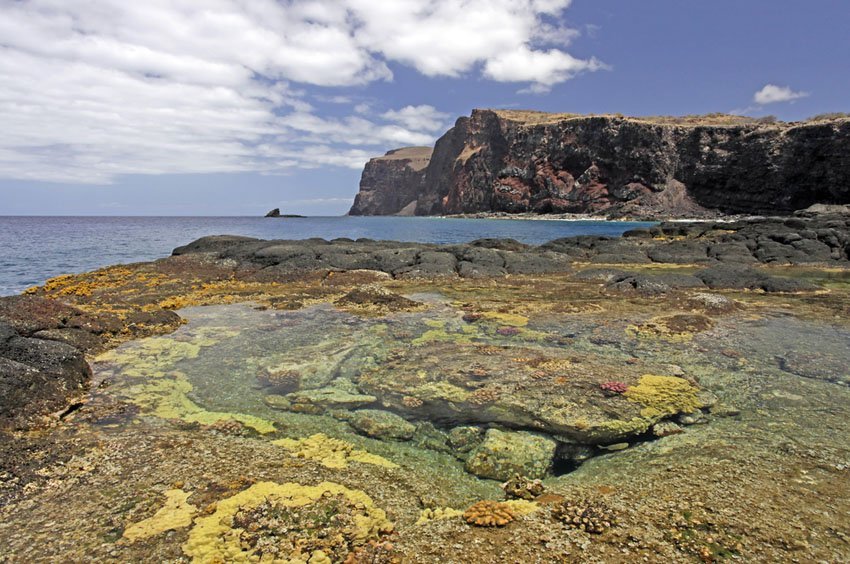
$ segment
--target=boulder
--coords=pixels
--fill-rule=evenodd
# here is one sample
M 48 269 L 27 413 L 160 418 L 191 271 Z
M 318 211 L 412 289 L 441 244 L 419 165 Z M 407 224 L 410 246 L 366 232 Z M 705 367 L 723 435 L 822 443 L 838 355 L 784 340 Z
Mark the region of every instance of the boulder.
M 80 395 L 87 389 L 91 376 L 91 370 L 82 351 L 70 345 L 55 341 L 20 336 L 11 325 L 0 321 L 0 425 L 16 424 L 33 416 L 60 410 L 74 397 Z
M 502 431 L 490 428 L 486 433 L 484 441 L 471 452 L 465 466 L 467 471 L 480 477 L 503 481 L 510 479 L 513 475 L 518 474 L 533 479 L 544 478 L 551 468 L 557 446 L 557 441 L 541 435 L 522 431 Z
M 331 386 L 315 389 L 309 389 L 291 393 L 285 396 L 290 404 L 289 409 L 297 412 L 315 414 L 321 414 L 333 409 L 352 409 L 371 404 L 378 400 L 375 396 L 356 393 L 349 390 Z
M 417 427 L 400 416 L 388 411 L 372 409 L 361 409 L 352 413 L 349 419 L 349 424 L 358 432 L 373 438 L 395 440 L 409 440 L 413 437 Z

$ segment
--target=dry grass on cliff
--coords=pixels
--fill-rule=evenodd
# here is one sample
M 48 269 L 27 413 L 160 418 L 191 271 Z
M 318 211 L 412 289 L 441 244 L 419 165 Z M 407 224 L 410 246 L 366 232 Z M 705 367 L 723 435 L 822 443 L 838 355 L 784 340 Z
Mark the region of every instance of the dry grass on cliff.
M 719 113 L 700 115 L 672 116 L 653 116 L 631 117 L 618 113 L 612 114 L 549 113 L 530 110 L 493 110 L 497 115 L 504 119 L 530 125 L 550 124 L 572 119 L 595 117 L 617 118 L 655 124 L 689 126 L 732 126 L 762 124 L 769 124 L 777 121 L 775 117 L 771 116 L 756 118 Z
M 430 147 L 407 147 L 387 152 L 384 156 L 378 157 L 372 160 L 388 161 L 397 160 L 405 160 L 409 161 L 407 165 L 414 170 L 422 170 L 428 165 L 433 149 Z

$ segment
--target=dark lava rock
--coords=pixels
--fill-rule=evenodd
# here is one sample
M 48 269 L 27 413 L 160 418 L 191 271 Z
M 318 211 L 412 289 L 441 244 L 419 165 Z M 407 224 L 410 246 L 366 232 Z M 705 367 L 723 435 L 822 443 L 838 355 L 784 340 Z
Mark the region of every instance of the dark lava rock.
M 676 241 L 653 248 L 647 251 L 647 256 L 654 262 L 663 263 L 694 264 L 708 262 L 711 260 L 708 254 L 708 247 L 707 242 L 686 240 L 684 241 Z
M 701 280 L 711 289 L 738 289 L 761 290 L 768 292 L 794 292 L 815 290 L 820 287 L 808 281 L 772 276 L 754 269 L 723 265 L 713 267 L 696 273 L 695 276 Z
M 568 256 L 558 253 L 544 251 L 536 253 L 512 252 L 506 252 L 502 254 L 505 264 L 505 270 L 510 274 L 540 274 L 560 272 L 567 272 L 571 270 L 571 260 Z
M 118 332 L 121 328 L 120 320 L 113 316 L 101 316 L 96 318 L 85 313 L 78 309 L 55 300 L 29 295 L 0 297 L 0 319 L 8 323 L 24 336 L 30 336 L 39 331 L 69 327 L 81 329 L 91 333 Z
M 62 409 L 72 397 L 80 394 L 85 390 L 91 377 L 91 371 L 81 350 L 67 344 L 54 341 L 20 336 L 9 323 L 0 322 L 0 426 L 16 425 L 33 416 Z
M 366 285 L 354 289 L 335 302 L 337 306 L 368 307 L 375 307 L 383 310 L 396 311 L 403 311 L 418 308 L 420 304 L 403 296 L 393 293 L 379 285 Z
M 638 264 L 649 263 L 728 265 L 734 269 L 758 262 L 783 264 L 830 263 L 847 261 L 850 247 L 850 229 L 844 220 L 794 219 L 806 228 L 792 229 L 785 219 L 759 218 L 732 222 L 689 222 L 663 223 L 648 229 L 649 237 L 616 238 L 603 236 L 581 236 L 557 239 L 536 247 L 508 239 L 480 239 L 468 244 L 439 245 L 385 241 L 339 239 L 328 241 L 321 239 L 264 241 L 250 238 L 229 236 L 206 237 L 174 250 L 177 255 L 199 255 L 193 260 L 218 262 L 243 272 L 252 272 L 255 279 L 263 281 L 290 279 L 310 273 L 359 270 L 379 271 L 400 278 L 423 278 L 439 276 L 497 277 L 509 274 L 537 274 L 569 272 L 573 262 L 590 262 L 596 264 Z M 673 288 L 699 288 L 706 281 L 700 278 L 670 274 L 619 281 L 623 290 L 668 291 L 663 285 Z M 708 277 L 716 287 L 743 288 L 761 288 L 770 291 L 789 291 L 789 282 L 760 277 L 757 284 L 750 273 L 741 281 L 720 279 L 714 274 Z M 798 281 L 799 290 L 811 287 Z M 580 280 L 592 274 L 578 274 Z
M 512 251 L 522 251 L 528 249 L 530 246 L 513 239 L 482 238 L 482 239 L 473 240 L 469 244 L 475 247 L 482 247 L 501 250 Z
M 695 276 L 672 273 L 667 273 L 656 275 L 624 273 L 613 277 L 605 284 L 605 289 L 627 293 L 636 293 L 640 295 L 655 295 L 665 293 L 673 289 L 688 288 L 698 288 L 705 287 L 704 282 Z
M 623 293 L 634 293 L 647 296 L 663 294 L 671 290 L 670 286 L 656 279 L 652 276 L 626 274 L 612 279 L 605 284 L 605 289 Z
M 616 278 L 624 279 L 624 278 L 633 274 L 621 270 L 610 268 L 591 268 L 582 271 L 575 274 L 575 278 L 580 280 L 604 282 L 608 282 Z
M 102 340 L 97 336 L 88 331 L 77 328 L 58 328 L 56 329 L 47 329 L 36 332 L 32 335 L 34 338 L 55 341 L 67 344 L 71 346 L 84 351 L 93 349 L 102 344 Z
M 190 253 L 217 252 L 232 248 L 244 243 L 257 242 L 262 241 L 255 238 L 241 236 L 227 235 L 216 235 L 203 237 L 184 246 L 178 247 L 173 250 L 172 255 L 180 255 Z

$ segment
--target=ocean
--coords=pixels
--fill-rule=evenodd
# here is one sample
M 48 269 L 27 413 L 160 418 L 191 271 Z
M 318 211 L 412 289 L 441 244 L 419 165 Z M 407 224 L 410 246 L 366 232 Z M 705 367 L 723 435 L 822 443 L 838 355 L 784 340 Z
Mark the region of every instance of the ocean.
M 254 217 L 70 217 L 0 216 L 0 295 L 12 295 L 60 274 L 84 272 L 108 265 L 152 260 L 169 255 L 174 248 L 206 235 L 223 234 L 243 235 L 267 239 L 302 239 L 316 237 L 331 239 L 339 237 L 383 239 L 430 243 L 459 243 L 485 237 L 512 238 L 533 245 L 562 237 L 580 235 L 605 235 L 618 236 L 629 229 L 650 224 L 636 222 L 485 219 L 467 219 L 420 217 L 349 217 L 264 218 Z

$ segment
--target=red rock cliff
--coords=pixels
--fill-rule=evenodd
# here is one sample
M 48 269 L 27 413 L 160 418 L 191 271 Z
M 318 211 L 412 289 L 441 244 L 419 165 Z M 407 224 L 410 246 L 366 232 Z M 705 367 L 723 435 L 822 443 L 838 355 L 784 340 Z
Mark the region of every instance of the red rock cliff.
M 592 213 L 610 216 L 687 217 L 725 213 L 786 213 L 817 203 L 850 204 L 850 118 L 798 123 L 763 123 L 752 119 L 718 115 L 689 118 L 626 118 L 618 116 L 586 116 L 519 111 L 473 110 L 471 117 L 463 117 L 437 142 L 416 195 L 415 214 L 424 215 L 485 212 Z M 373 203 L 365 213 L 381 214 L 398 212 L 398 200 L 386 207 L 376 202 L 390 200 L 395 190 L 406 200 L 412 196 L 413 182 L 384 180 L 382 169 L 367 167 L 370 186 L 382 186 L 382 196 L 358 194 Z

